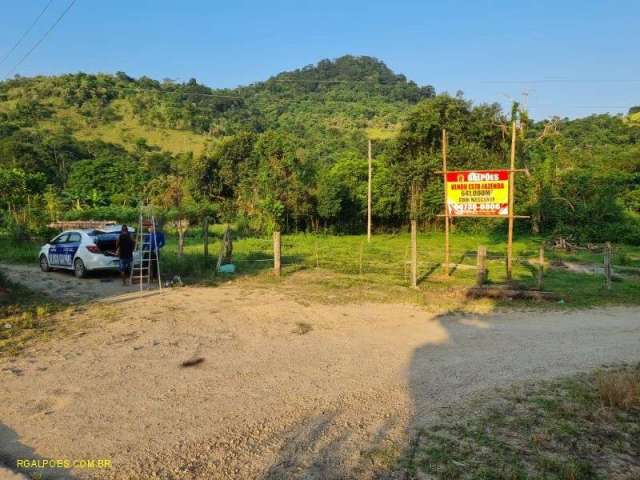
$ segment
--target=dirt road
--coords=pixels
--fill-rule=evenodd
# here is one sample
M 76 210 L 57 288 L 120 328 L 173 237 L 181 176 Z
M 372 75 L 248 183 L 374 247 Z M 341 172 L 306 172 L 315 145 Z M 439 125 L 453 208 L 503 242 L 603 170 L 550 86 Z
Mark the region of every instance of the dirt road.
M 88 278 L 79 279 L 74 276 L 73 272 L 65 270 L 50 271 L 46 273 L 41 271 L 37 265 L 24 265 L 0 264 L 0 268 L 11 282 L 24 284 L 33 290 L 50 296 L 55 299 L 69 303 L 79 303 L 87 301 L 137 291 L 137 285 L 123 286 L 117 272 L 112 271 L 91 273 Z
M 369 478 L 383 473 L 386 463 L 404 447 L 413 426 L 426 422 L 440 410 L 477 392 L 525 379 L 549 377 L 616 362 L 640 361 L 640 315 L 637 308 L 615 308 L 565 313 L 513 312 L 484 315 L 433 315 L 414 305 L 365 304 L 325 305 L 297 301 L 277 285 L 261 289 L 230 285 L 217 288 L 185 288 L 122 303 L 91 307 L 85 313 L 104 320 L 104 326 L 31 348 L 21 358 L 0 360 L 0 458 L 9 463 L 18 458 L 110 459 L 114 467 L 102 470 L 83 468 L 47 471 L 51 478 L 134 478 L 199 479 L 234 478 Z M 203 357 L 203 363 L 181 368 L 181 361 Z M 291 280 L 304 283 L 304 273 Z

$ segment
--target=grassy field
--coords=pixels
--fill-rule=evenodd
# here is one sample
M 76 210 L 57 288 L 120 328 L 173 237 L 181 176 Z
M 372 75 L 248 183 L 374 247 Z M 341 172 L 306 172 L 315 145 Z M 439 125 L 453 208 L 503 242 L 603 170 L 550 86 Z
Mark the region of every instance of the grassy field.
M 383 288 L 387 286 L 406 287 L 409 283 L 410 239 L 408 233 L 375 235 L 369 244 L 363 235 L 315 235 L 302 233 L 282 236 L 283 271 L 285 275 L 301 269 L 317 269 L 331 274 L 336 288 L 365 283 Z M 566 252 L 547 249 L 544 289 L 558 294 L 562 305 L 585 306 L 610 303 L 640 303 L 640 277 L 635 269 L 640 268 L 640 248 L 621 245 L 615 248 L 614 271 L 624 271 L 625 275 L 617 278 L 610 292 L 605 289 L 602 275 L 577 273 L 551 266 L 561 261 L 602 265 L 602 254 L 588 251 Z M 426 292 L 445 294 L 450 291 L 470 287 L 475 283 L 476 248 L 484 244 L 488 251 L 489 282 L 499 284 L 506 281 L 505 252 L 505 239 L 500 235 L 455 234 L 452 238 L 451 260 L 455 265 L 449 278 L 444 276 L 442 267 L 444 238 L 442 233 L 423 233 L 418 236 L 418 260 L 419 290 Z M 238 271 L 233 275 L 216 275 L 214 271 L 223 225 L 211 226 L 209 258 L 205 260 L 201 231 L 193 229 L 187 237 L 184 256 L 179 258 L 176 236 L 170 235 L 161 256 L 161 269 L 166 277 L 178 275 L 188 283 L 208 283 L 248 276 L 264 277 L 272 268 L 272 240 L 266 237 L 236 238 L 233 243 L 233 257 Z M 535 287 L 537 268 L 533 262 L 544 239 L 533 237 L 518 237 L 514 243 L 514 282 L 525 287 Z M 38 243 L 16 243 L 0 239 L 0 261 L 14 263 L 35 263 Z
M 64 309 L 64 305 L 51 299 L 43 299 L 42 295 L 37 294 L 20 285 L 9 282 L 0 270 L 0 354 L 15 355 L 25 346 L 35 340 L 45 340 L 56 328 L 55 313 Z
M 621 367 L 568 377 L 553 381 L 529 383 L 495 393 L 489 398 L 481 398 L 459 411 L 451 412 L 436 425 L 419 432 L 409 451 L 399 463 L 407 474 L 405 478 L 521 480 L 592 480 L 612 478 L 635 480 L 640 474 L 637 458 L 640 453 L 640 365 Z
M 143 138 L 151 145 L 172 153 L 192 152 L 197 156 L 203 152 L 209 137 L 189 131 L 142 125 L 134 115 L 130 103 L 124 100 L 117 100 L 113 102 L 113 107 L 121 118 L 111 122 L 102 122 L 96 126 L 88 125 L 83 116 L 71 109 L 58 105 L 55 119 L 42 121 L 41 126 L 52 128 L 63 121 L 74 125 L 74 134 L 78 140 L 93 140 L 97 138 L 110 143 L 119 144 L 130 150 L 134 150 L 136 140 Z

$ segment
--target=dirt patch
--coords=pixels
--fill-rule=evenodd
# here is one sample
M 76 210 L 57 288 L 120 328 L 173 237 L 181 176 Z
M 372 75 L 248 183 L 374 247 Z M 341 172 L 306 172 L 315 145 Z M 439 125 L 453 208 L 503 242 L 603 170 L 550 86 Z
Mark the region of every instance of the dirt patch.
M 444 315 L 410 304 L 357 303 L 329 305 L 290 295 L 278 284 L 255 289 L 231 284 L 217 288 L 182 288 L 110 305 L 107 318 L 102 307 L 88 306 L 81 314 L 93 319 L 95 327 L 71 332 L 64 339 L 33 345 L 18 357 L 0 360 L 0 423 L 0 458 L 13 458 L 3 436 L 12 435 L 41 458 L 110 459 L 114 467 L 99 471 L 74 468 L 73 476 L 113 479 L 148 478 L 186 479 L 249 478 L 371 478 L 386 470 L 416 428 L 433 420 L 443 409 L 475 393 L 527 378 L 543 378 L 598 366 L 603 363 L 637 360 L 640 335 L 640 315 L 632 308 L 546 313 L 511 312 L 482 315 Z M 181 364 L 197 357 L 205 360 L 185 368 Z
M 81 279 L 76 278 L 71 271 L 61 270 L 43 273 L 38 266 L 5 264 L 0 264 L 2 271 L 11 282 L 18 283 L 27 287 L 31 290 L 48 296 L 63 303 L 80 303 L 92 300 L 120 295 L 138 291 L 138 286 L 133 285 L 123 286 L 117 272 L 100 272 L 92 273 L 90 277 Z

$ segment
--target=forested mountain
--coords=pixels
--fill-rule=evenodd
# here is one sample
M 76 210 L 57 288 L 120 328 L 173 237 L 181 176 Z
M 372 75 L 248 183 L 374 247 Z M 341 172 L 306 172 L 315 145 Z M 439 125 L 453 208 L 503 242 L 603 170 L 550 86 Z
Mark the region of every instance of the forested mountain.
M 234 89 L 211 89 L 192 80 L 182 83 L 130 77 L 123 73 L 90 75 L 82 73 L 52 77 L 16 78 L 0 83 L 0 184 L 3 227 L 20 235 L 36 230 L 49 220 L 63 217 L 129 217 L 140 201 L 156 206 L 169 219 L 214 215 L 218 220 L 235 221 L 257 230 L 281 229 L 360 231 L 366 206 L 367 138 L 374 138 L 374 217 L 379 228 L 399 228 L 408 219 L 410 185 L 418 187 L 417 216 L 424 225 L 437 225 L 437 215 L 442 209 L 442 184 L 437 172 L 440 164 L 440 131 L 445 126 L 450 133 L 450 156 L 453 167 L 497 167 L 506 165 L 509 148 L 508 125 L 515 114 L 522 127 L 519 134 L 518 164 L 529 167 L 532 177 L 519 177 L 518 211 L 533 216 L 526 228 L 546 234 L 561 232 L 596 241 L 606 238 L 640 241 L 638 214 L 640 207 L 640 131 L 633 110 L 627 118 L 602 115 L 576 120 L 557 119 L 537 123 L 526 119 L 526 112 L 504 114 L 498 105 L 474 105 L 460 96 L 436 95 L 433 87 L 416 85 L 374 58 L 347 56 L 273 76 L 269 80 Z M 459 228 L 494 228 L 492 222 L 461 222 Z

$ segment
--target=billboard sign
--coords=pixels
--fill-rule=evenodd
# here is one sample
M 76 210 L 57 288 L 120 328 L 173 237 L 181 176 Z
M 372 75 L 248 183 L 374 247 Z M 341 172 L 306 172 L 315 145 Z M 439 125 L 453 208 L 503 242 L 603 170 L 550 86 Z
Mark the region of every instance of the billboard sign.
M 484 216 L 497 217 L 509 217 L 509 170 L 473 170 L 471 171 L 446 171 L 447 212 L 450 217 L 480 217 Z

